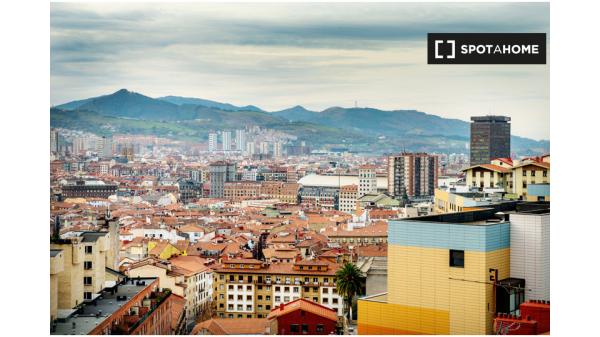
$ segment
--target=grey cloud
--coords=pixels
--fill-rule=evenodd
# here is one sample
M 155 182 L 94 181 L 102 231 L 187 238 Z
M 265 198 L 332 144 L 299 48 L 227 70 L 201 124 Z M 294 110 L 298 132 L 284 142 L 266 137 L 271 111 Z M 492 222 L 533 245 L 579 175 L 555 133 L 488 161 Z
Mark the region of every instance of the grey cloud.
M 226 99 L 232 103 L 257 105 L 272 110 L 300 104 L 321 108 L 343 104 L 342 100 L 364 100 L 385 108 L 414 108 L 453 112 L 452 116 L 467 119 L 465 107 L 445 107 L 444 102 L 457 102 L 463 98 L 450 96 L 465 92 L 477 96 L 467 108 L 476 110 L 500 99 L 511 104 L 505 109 L 544 111 L 548 104 L 531 105 L 548 97 L 548 67 L 449 67 L 435 71 L 424 64 L 426 32 L 549 32 L 549 5 L 542 3 L 469 3 L 271 4 L 226 5 L 222 4 L 93 4 L 51 3 L 51 97 L 54 104 L 101 94 L 124 87 L 151 95 L 192 94 L 209 99 Z M 537 132 L 540 138 L 549 134 L 544 123 Z M 445 86 L 456 88 L 456 92 L 441 89 Z

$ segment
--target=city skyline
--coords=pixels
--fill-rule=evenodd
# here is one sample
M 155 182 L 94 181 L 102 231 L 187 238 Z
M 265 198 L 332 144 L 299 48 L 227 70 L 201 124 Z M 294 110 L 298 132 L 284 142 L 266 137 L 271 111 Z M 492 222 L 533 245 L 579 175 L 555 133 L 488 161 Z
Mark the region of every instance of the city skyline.
M 428 32 L 472 31 L 481 32 L 513 31 L 549 33 L 549 4 L 405 4 L 264 4 L 260 5 L 186 4 L 171 5 L 139 4 L 120 5 L 112 4 L 51 4 L 51 105 L 106 94 L 124 87 L 154 97 L 173 95 L 196 97 L 239 105 L 255 105 L 271 112 L 299 105 L 319 111 L 332 106 L 366 106 L 385 110 L 414 109 L 431 114 L 468 121 L 470 116 L 491 114 L 506 115 L 513 119 L 513 134 L 538 139 L 549 139 L 549 66 L 430 66 L 426 64 L 424 35 Z

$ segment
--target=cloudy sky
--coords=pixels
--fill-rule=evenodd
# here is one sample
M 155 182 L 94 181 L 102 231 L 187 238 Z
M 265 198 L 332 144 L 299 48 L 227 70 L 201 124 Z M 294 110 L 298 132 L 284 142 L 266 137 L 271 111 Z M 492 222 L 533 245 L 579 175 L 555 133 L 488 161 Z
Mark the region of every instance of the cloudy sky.
M 431 32 L 549 32 L 549 5 L 543 3 L 467 4 L 240 4 L 111 4 L 107 3 L 85 4 L 51 3 L 51 105 L 106 94 L 125 88 L 153 97 L 172 95 L 197 97 L 240 105 L 253 104 L 271 112 L 297 105 L 319 111 L 332 106 L 365 106 L 383 109 L 415 109 L 449 118 L 469 119 L 471 115 L 502 114 L 512 116 L 513 134 L 539 139 L 549 139 L 549 65 L 426 65 L 426 33 Z

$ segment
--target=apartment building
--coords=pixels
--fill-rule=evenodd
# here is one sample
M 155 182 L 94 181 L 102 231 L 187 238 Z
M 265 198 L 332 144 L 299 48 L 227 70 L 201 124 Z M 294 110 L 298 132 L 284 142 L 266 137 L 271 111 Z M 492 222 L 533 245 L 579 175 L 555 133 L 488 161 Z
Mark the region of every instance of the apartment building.
M 186 326 L 189 330 L 196 320 L 206 309 L 212 298 L 212 271 L 206 264 L 206 260 L 196 256 L 181 256 L 167 261 L 154 258 L 148 258 L 138 262 L 129 265 L 125 271 L 126 275 L 134 279 L 140 277 L 144 278 L 155 277 L 159 279 L 160 288 L 169 288 L 174 294 L 184 298 L 185 302 L 184 309 Z
M 61 249 L 50 249 L 50 321 L 52 322 L 58 318 L 58 284 L 59 286 L 58 278 L 60 274 L 64 271 L 65 258 L 64 257 L 65 255 Z
M 486 209 L 477 211 L 418 217 L 405 220 L 390 221 L 388 253 L 388 292 L 358 299 L 358 334 L 491 334 L 493 330 L 493 320 L 500 307 L 508 301 L 510 295 L 496 290 L 519 289 L 522 295 L 521 280 L 510 279 L 510 222 L 496 217 L 494 209 Z M 521 298 L 515 295 L 514 300 Z
M 188 324 L 192 324 L 208 307 L 212 299 L 212 287 L 213 279 L 212 270 L 208 265 L 207 260 L 197 256 L 178 256 L 169 260 L 172 266 L 172 270 L 177 273 L 182 274 L 184 278 L 185 289 L 183 297 L 186 299 L 186 316 L 188 319 Z
M 404 198 L 405 196 L 409 198 L 433 196 L 434 190 L 437 186 L 438 182 L 439 161 L 437 156 L 424 153 L 411 153 L 406 152 L 396 155 L 388 156 L 388 192 L 397 199 Z
M 377 194 L 377 184 L 376 167 L 373 165 L 363 165 L 359 167 L 359 179 L 358 194 L 358 198 L 359 198 L 367 194 Z
M 550 201 L 550 162 L 545 162 L 527 161 L 512 167 L 512 181 L 508 183 L 514 187 L 510 191 L 525 200 L 530 201 Z
M 359 194 L 359 186 L 352 184 L 354 185 L 345 185 L 340 188 L 339 203 L 339 210 L 348 213 L 352 213 L 356 211 L 357 206 L 357 202 Z
M 108 232 L 84 232 L 79 235 L 82 239 L 81 243 L 83 246 L 84 251 L 83 260 L 83 267 L 84 301 L 90 301 L 98 297 L 100 292 L 105 288 L 106 262 L 106 254 L 109 249 Z
M 171 334 L 172 330 L 171 322 L 178 319 L 173 316 L 171 290 L 161 290 L 157 278 L 148 278 L 123 281 L 113 288 L 102 291 L 102 296 L 92 304 L 83 305 L 80 309 L 78 314 L 51 323 L 51 334 L 56 335 L 101 335 L 115 334 L 122 335 L 164 335 Z
M 233 259 L 226 260 L 220 265 L 214 267 L 213 296 L 218 317 L 223 318 L 266 318 L 273 308 L 285 303 L 302 298 L 321 304 L 336 311 L 338 315 L 342 315 L 343 305 L 342 297 L 337 295 L 335 273 L 340 266 L 329 261 L 313 260 L 299 260 L 292 263 L 267 263 L 252 259 Z
M 84 246 L 81 242 L 82 240 L 81 236 L 67 239 L 56 239 L 52 241 L 50 246 L 51 250 L 62 252 L 63 265 L 62 272 L 58 267 L 54 271 L 56 272 L 55 277 L 57 284 L 57 317 L 65 317 L 73 313 L 76 307 L 80 306 L 84 300 Z M 57 264 L 59 260 L 55 260 Z
M 275 181 L 270 181 L 268 182 L 262 182 L 261 187 L 260 195 L 268 199 L 279 199 L 281 203 L 294 204 L 298 204 L 298 194 L 300 186 L 296 183 L 292 183 Z
M 506 186 L 510 191 L 513 187 L 510 178 L 512 170 L 511 167 L 504 167 L 493 164 L 478 164 L 480 165 L 473 166 L 465 170 L 466 174 L 466 186 L 478 188 L 482 190 L 491 189 L 504 189 Z
M 261 182 L 241 181 L 238 182 L 227 182 L 224 184 L 223 195 L 224 198 L 233 201 L 238 201 L 256 199 L 260 196 L 261 188 Z
M 550 201 L 550 155 L 534 158 L 526 158 L 518 161 L 514 161 L 507 158 L 498 158 L 493 160 L 488 164 L 480 164 L 464 169 L 467 186 L 485 191 L 496 190 L 500 189 L 516 198 L 529 201 Z
M 226 182 L 238 181 L 236 175 L 237 165 L 234 163 L 230 163 L 222 161 L 218 161 L 210 164 L 209 168 L 210 182 L 210 198 L 222 198 L 224 195 L 224 187 Z

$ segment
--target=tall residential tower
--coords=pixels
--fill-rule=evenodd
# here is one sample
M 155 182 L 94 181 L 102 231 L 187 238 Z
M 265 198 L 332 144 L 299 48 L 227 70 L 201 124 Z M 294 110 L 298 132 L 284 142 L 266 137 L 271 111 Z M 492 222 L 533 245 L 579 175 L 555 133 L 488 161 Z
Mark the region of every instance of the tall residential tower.
M 437 156 L 424 153 L 409 153 L 405 152 L 397 155 L 392 155 L 388 157 L 388 192 L 397 199 L 408 197 L 408 198 L 433 196 L 435 188 L 437 187 L 439 162 Z

